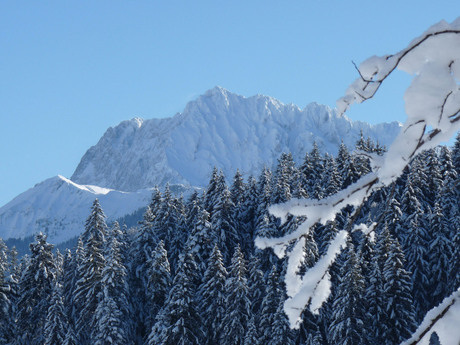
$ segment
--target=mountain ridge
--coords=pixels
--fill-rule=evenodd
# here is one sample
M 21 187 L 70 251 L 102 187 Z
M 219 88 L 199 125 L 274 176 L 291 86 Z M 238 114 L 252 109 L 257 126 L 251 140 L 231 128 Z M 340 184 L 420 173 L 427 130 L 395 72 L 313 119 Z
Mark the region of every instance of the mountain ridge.
M 125 216 L 148 204 L 154 186 L 161 188 L 168 184 L 181 193 L 195 187 L 202 188 L 206 186 L 214 166 L 221 169 L 227 178 L 231 178 L 238 168 L 245 177 L 258 174 L 264 166 L 274 167 L 281 153 L 290 151 L 298 164 L 316 141 L 321 151 L 335 154 L 342 139 L 349 148 L 353 148 L 361 132 L 384 145 L 389 144 L 400 129 L 399 123 L 372 125 L 362 122 L 354 122 L 345 117 L 338 117 L 333 109 L 313 102 L 302 109 L 292 104 L 287 105 L 269 96 L 258 95 L 246 98 L 219 87 L 215 87 L 187 104 L 184 111 L 169 118 L 144 120 L 139 118 L 122 121 L 119 125 L 108 128 L 97 144 L 88 149 L 70 179 L 60 176 L 53 177 L 42 182 L 21 194 L 0 209 L 0 238 L 26 238 L 40 231 L 45 232 L 54 243 L 61 243 L 82 233 L 92 200 L 99 198 L 109 222 Z
M 71 178 L 75 182 L 82 184 L 93 184 L 104 187 L 127 191 L 134 191 L 158 185 L 162 185 L 166 182 L 195 186 L 204 186 L 214 166 L 221 168 L 226 176 L 231 176 L 238 167 L 245 175 L 256 174 L 264 165 L 273 166 L 281 152 L 292 152 L 295 160 L 299 161 L 305 152 L 311 150 L 313 141 L 317 141 L 320 150 L 335 154 L 342 139 L 350 149 L 354 146 L 361 132 L 379 141 L 382 145 L 389 144 L 400 129 L 400 123 L 372 125 L 362 122 L 354 122 L 345 117 L 339 117 L 331 108 L 312 102 L 303 109 L 291 104 L 286 105 L 269 96 L 258 95 L 247 98 L 230 92 L 220 87 L 215 87 L 187 104 L 183 112 L 169 118 L 144 120 L 140 126 L 138 118 L 122 122 L 118 126 L 109 128 L 98 143 L 89 149 L 83 157 Z

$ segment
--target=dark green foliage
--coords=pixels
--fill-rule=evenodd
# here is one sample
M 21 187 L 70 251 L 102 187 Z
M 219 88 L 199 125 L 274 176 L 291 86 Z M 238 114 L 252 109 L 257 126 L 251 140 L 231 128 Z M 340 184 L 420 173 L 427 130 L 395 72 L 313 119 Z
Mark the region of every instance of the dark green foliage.
M 201 344 L 202 333 L 200 325 L 202 324 L 200 316 L 197 310 L 195 298 L 196 285 L 195 284 L 197 268 L 192 255 L 187 252 L 181 255 L 176 276 L 173 281 L 173 285 L 163 309 L 158 315 L 156 324 L 153 327 L 147 342 L 150 345 L 160 345 L 193 344 L 197 345 Z
M 246 333 L 246 329 L 251 316 L 251 312 L 249 296 L 249 291 L 247 283 L 247 265 L 239 246 L 237 246 L 231 261 L 229 273 L 225 288 L 225 302 L 226 312 L 222 324 L 222 331 L 220 334 L 220 344 L 225 345 L 243 345 Z
M 199 294 L 201 298 L 200 308 L 202 316 L 205 344 L 215 344 L 219 343 L 220 335 L 223 330 L 223 322 L 226 311 L 226 294 L 225 287 L 227 276 L 227 272 L 223 263 L 223 258 L 219 248 L 215 245 L 208 261 L 208 265 L 204 275 L 203 282 L 199 290 Z
M 102 290 L 102 272 L 106 264 L 104 256 L 104 243 L 106 239 L 106 235 L 107 227 L 105 221 L 105 216 L 97 199 L 96 199 L 92 206 L 91 213 L 87 220 L 86 224 L 85 231 L 82 235 L 82 243 L 83 247 L 78 268 L 78 279 L 76 283 L 73 302 L 77 311 L 75 323 L 77 336 L 82 344 L 87 344 L 89 341 L 88 327 L 94 328 L 95 325 L 94 314 L 98 305 L 99 295 Z
M 329 342 L 333 344 L 363 344 L 365 341 L 365 337 L 362 331 L 365 320 L 365 312 L 366 308 L 364 296 L 364 281 L 358 259 L 355 253 L 354 246 L 348 239 L 346 253 L 347 258 L 340 271 L 340 282 L 335 295 L 332 307 L 333 310 L 332 321 L 329 327 Z
M 46 319 L 52 296 L 53 289 L 56 282 L 56 268 L 52 252 L 53 245 L 46 241 L 46 236 L 42 234 L 38 234 L 34 243 L 30 244 L 30 248 L 31 254 L 30 259 L 26 266 L 19 283 L 19 298 L 17 308 L 17 333 L 15 337 L 33 345 L 44 343 L 44 330 Z
M 299 276 L 308 271 L 327 250 L 331 240 L 339 230 L 352 228 L 354 222 L 377 223 L 374 231 L 366 236 L 359 231 L 350 231 L 351 241 L 329 270 L 332 284 L 330 297 L 316 315 L 304 309 L 299 330 L 291 331 L 282 308 L 285 300 L 284 275 L 287 260 L 278 258 L 271 249 L 260 250 L 253 245 L 256 237 L 275 237 L 295 230 L 302 219 L 291 215 L 283 225 L 270 214 L 268 209 L 273 203 L 309 196 L 320 199 L 335 193 L 369 171 L 369 162 L 341 145 L 338 156 L 321 155 L 316 144 L 306 156 L 302 166 L 296 167 L 290 154 L 281 155 L 273 175 L 266 167 L 257 179 L 249 177 L 246 183 L 238 170 L 229 189 L 221 172 L 215 168 L 205 194 L 193 193 L 186 203 L 167 188 L 162 193 L 156 188 L 139 227 L 129 229 L 114 223 L 111 231 L 107 229 L 100 204 L 95 200 L 83 234 L 72 251 L 52 256 L 51 247 L 41 234 L 30 247 L 31 254 L 18 263 L 14 253 L 0 243 L 0 345 L 13 341 L 17 344 L 117 344 L 235 344 L 239 345 L 278 344 L 398 344 L 407 337 L 428 310 L 460 285 L 460 219 L 459 202 L 460 188 L 456 166 L 459 153 L 458 138 L 453 153 L 446 147 L 426 152 L 414 160 L 394 184 L 375 193 L 362 206 L 356 218 L 351 218 L 353 207 L 343 209 L 334 220 L 323 225 L 317 224 L 305 238 L 304 261 L 298 271 Z M 379 153 L 383 149 L 362 136 L 357 145 L 362 151 Z

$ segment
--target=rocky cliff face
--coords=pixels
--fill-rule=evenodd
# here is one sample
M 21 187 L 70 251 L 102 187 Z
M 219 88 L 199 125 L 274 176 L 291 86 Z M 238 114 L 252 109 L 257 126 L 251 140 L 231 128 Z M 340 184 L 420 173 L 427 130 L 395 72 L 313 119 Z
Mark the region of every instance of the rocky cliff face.
M 238 167 L 244 175 L 257 174 L 264 165 L 272 166 L 282 152 L 291 152 L 296 160 L 300 162 L 306 151 L 310 151 L 315 140 L 321 150 L 335 154 L 342 139 L 352 149 L 362 130 L 365 136 L 369 136 L 383 145 L 391 142 L 401 128 L 397 122 L 372 126 L 362 122 L 353 122 L 345 117 L 338 117 L 335 111 L 326 106 L 312 103 L 303 110 L 292 104 L 286 105 L 270 97 L 260 95 L 247 98 L 232 93 L 220 87 L 216 87 L 188 104 L 183 112 L 171 118 L 146 120 L 136 119 L 125 121 L 113 128 L 109 128 L 97 144 L 89 149 L 82 159 L 71 179 L 76 183 L 89 184 L 126 191 L 133 191 L 167 183 L 202 186 L 206 184 L 214 166 L 222 169 L 227 177 L 232 177 Z

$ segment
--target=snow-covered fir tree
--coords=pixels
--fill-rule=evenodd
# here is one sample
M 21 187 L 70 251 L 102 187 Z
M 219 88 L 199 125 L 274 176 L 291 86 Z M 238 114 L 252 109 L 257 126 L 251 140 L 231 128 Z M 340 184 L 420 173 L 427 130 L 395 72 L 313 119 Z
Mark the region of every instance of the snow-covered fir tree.
M 202 322 L 197 307 L 195 299 L 196 285 L 196 275 L 197 267 L 193 257 L 189 252 L 185 252 L 180 258 L 178 266 L 178 270 L 173 280 L 173 284 L 163 309 L 157 315 L 156 322 L 149 334 L 147 344 L 152 345 L 169 345 L 184 344 L 197 345 L 201 344 L 202 338 L 202 333 L 201 328 Z
M 333 344 L 361 344 L 366 342 L 362 331 L 365 320 L 365 312 L 366 308 L 364 296 L 364 281 L 358 259 L 353 245 L 350 239 L 347 240 L 346 260 L 340 270 L 340 281 L 335 295 L 332 307 L 333 312 L 332 321 L 329 327 L 329 342 Z
M 200 304 L 199 306 L 201 311 L 204 336 L 204 341 L 203 345 L 208 344 L 210 345 L 219 343 L 220 335 L 223 330 L 223 322 L 226 312 L 225 287 L 227 276 L 227 272 L 224 266 L 222 254 L 216 244 L 208 260 L 208 265 L 203 278 L 203 282 L 199 288 Z
M 86 221 L 85 230 L 82 236 L 82 243 L 83 245 L 80 262 L 78 268 L 78 280 L 76 284 L 73 302 L 74 301 L 77 310 L 75 324 L 77 336 L 81 344 L 88 344 L 90 340 L 90 335 L 87 329 L 94 329 L 95 325 L 94 315 L 99 302 L 99 295 L 102 290 L 102 272 L 106 264 L 104 256 L 104 245 L 107 235 L 107 226 L 105 222 L 105 216 L 97 198 L 92 206 L 90 215 Z
M 226 312 L 222 324 L 222 331 L 220 334 L 220 344 L 225 345 L 243 345 L 247 326 L 251 316 L 249 293 L 247 282 L 247 265 L 239 246 L 237 246 L 231 261 L 228 278 L 226 282 L 225 291 L 225 302 Z
M 31 255 L 19 282 L 19 298 L 17 308 L 17 323 L 15 339 L 33 345 L 43 344 L 45 340 L 44 335 L 44 330 L 47 316 L 52 296 L 53 289 L 56 282 L 56 267 L 52 252 L 54 246 L 46 241 L 46 236 L 40 233 L 36 237 L 36 242 L 29 245 Z

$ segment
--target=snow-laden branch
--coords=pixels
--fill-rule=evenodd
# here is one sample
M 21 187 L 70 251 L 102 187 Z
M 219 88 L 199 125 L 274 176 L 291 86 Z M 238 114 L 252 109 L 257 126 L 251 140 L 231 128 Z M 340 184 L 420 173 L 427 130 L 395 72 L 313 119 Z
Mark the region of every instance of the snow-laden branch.
M 337 103 L 337 110 L 342 115 L 353 103 L 360 103 L 374 96 L 383 82 L 397 69 L 415 75 L 404 96 L 407 119 L 400 133 L 383 156 L 369 154 L 372 172 L 337 194 L 321 200 L 295 199 L 270 207 L 270 212 L 284 221 L 289 214 L 307 218 L 295 231 L 279 238 L 256 238 L 256 245 L 260 248 L 272 247 L 279 257 L 283 257 L 288 247 L 294 248 L 288 254 L 288 268 L 286 276 L 286 288 L 289 297 L 284 306 L 292 327 L 298 327 L 302 310 L 307 306 L 314 313 L 329 296 L 329 268 L 344 245 L 347 232 L 339 232 L 331 243 L 326 255 L 302 277 L 297 274 L 302 261 L 302 249 L 305 237 L 315 223 L 325 224 L 328 220 L 333 220 L 338 212 L 347 205 L 359 206 L 376 190 L 389 185 L 399 177 L 407 165 L 417 154 L 450 139 L 460 128 L 460 89 L 458 83 L 460 79 L 460 18 L 450 24 L 443 21 L 433 26 L 397 54 L 380 57 L 370 57 L 358 67 L 359 77 L 348 89 L 345 95 Z
M 424 319 L 412 337 L 401 344 L 402 345 L 428 345 L 430 337 L 433 332 L 436 332 L 440 338 L 441 345 L 458 345 L 460 337 L 460 327 L 458 327 L 460 316 L 460 288 L 448 297 L 443 300 L 438 306 L 433 308 L 425 315 Z

